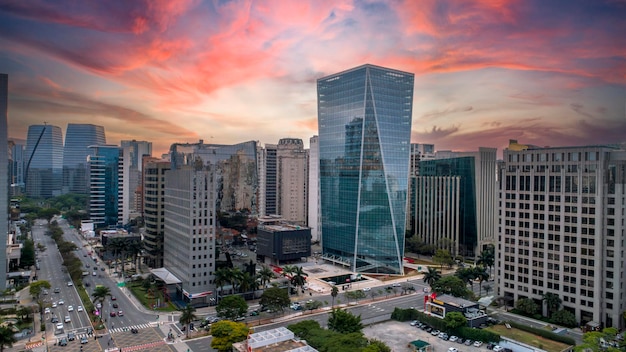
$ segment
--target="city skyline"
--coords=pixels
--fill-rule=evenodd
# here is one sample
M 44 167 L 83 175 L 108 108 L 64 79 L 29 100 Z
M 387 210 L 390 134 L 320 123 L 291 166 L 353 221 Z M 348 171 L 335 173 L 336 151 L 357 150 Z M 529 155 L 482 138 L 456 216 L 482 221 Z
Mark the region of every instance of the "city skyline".
M 25 138 L 29 126 L 45 123 L 61 127 L 65 136 L 67 123 L 91 123 L 104 126 L 108 143 L 119 144 L 121 140 L 145 140 L 153 142 L 154 156 L 167 151 L 172 143 L 197 142 L 232 144 L 254 139 L 264 143 L 277 143 L 283 137 L 301 138 L 307 147 L 310 136 L 317 135 L 316 79 L 367 63 L 415 73 L 411 142 L 436 144 L 437 149 L 474 150 L 481 146 L 498 148 L 499 155 L 510 139 L 543 146 L 582 145 L 623 142 L 626 129 L 626 53 L 619 34 L 625 32 L 626 3 L 618 1 L 481 1 L 305 1 L 276 3 L 235 1 L 225 2 L 198 1 L 85 3 L 32 1 L 0 4 L 0 71 L 9 75 L 8 138 Z

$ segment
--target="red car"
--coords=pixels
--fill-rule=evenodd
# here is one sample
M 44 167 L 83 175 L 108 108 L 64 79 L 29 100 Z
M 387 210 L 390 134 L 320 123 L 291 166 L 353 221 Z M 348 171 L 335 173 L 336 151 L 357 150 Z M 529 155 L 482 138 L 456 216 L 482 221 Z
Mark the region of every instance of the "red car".
M 111 296 L 111 300 L 114 301 L 116 300 L 116 297 L 115 296 Z
M 113 312 L 110 312 L 110 317 L 115 317 L 117 315 L 115 311 L 111 311 Z

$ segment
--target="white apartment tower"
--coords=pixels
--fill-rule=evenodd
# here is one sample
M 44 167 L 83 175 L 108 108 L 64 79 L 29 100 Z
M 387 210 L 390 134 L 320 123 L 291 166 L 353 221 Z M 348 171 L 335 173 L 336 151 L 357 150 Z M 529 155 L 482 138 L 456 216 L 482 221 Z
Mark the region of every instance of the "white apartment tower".
M 164 262 L 164 268 L 181 281 L 177 289 L 186 301 L 193 305 L 204 306 L 209 304 L 215 289 L 214 281 L 216 209 L 216 190 L 215 171 L 209 165 L 196 168 L 185 166 L 181 169 L 166 171 L 165 177 Z
M 307 223 L 307 213 L 308 153 L 303 147 L 303 140 L 295 138 L 281 138 L 279 142 L 276 155 L 277 159 L 277 212 L 285 220 L 291 223 L 305 226 Z
M 320 228 L 319 209 L 319 137 L 317 136 L 310 137 L 309 160 L 308 191 L 308 222 L 307 226 L 311 229 L 311 242 L 318 242 L 321 238 Z
M 590 146 L 545 148 L 521 145 L 513 140 L 505 150 L 503 166 L 500 171 L 500 237 L 497 250 L 498 294 L 516 301 L 521 298 L 534 299 L 546 316 L 547 308 L 541 298 L 546 293 L 556 294 L 562 301 L 561 308 L 571 312 L 582 325 L 624 328 L 623 313 L 626 309 L 625 236 L 626 186 L 626 148 L 617 146 Z

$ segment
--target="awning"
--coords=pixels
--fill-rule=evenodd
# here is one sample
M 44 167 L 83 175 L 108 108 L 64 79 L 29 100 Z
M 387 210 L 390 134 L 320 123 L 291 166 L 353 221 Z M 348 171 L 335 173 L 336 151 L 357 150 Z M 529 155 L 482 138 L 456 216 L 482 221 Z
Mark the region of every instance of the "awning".
M 417 340 L 410 342 L 410 343 L 418 349 L 420 349 L 430 345 L 428 342 L 421 340 Z
M 151 273 L 161 280 L 166 284 L 179 284 L 183 281 L 180 280 L 173 274 L 166 269 L 164 268 L 156 268 L 158 269 L 154 269 L 150 270 Z

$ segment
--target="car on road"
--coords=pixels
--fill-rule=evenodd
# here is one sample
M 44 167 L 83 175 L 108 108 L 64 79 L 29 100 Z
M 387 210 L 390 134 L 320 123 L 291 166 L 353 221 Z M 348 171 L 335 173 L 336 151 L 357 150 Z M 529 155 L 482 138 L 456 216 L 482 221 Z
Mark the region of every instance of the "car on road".
M 475 347 L 481 347 L 483 343 L 483 342 L 478 340 L 474 342 L 473 345 Z
M 68 283 L 67 281 L 67 285 L 68 287 L 73 286 L 73 282 L 69 281 Z
M 86 268 L 90 268 L 90 265 L 88 264 L 85 265 Z
M 88 342 L 88 338 L 86 336 L 82 336 L 80 339 L 80 343 L 83 344 L 87 344 Z
M 71 318 L 68 314 L 67 317 L 66 315 L 64 321 L 65 323 L 69 323 L 71 322 Z
M 48 314 L 52 312 L 51 311 L 50 307 L 46 307 L 44 310 L 44 314 Z
M 55 316 L 54 315 L 51 319 L 51 323 L 55 324 L 59 322 L 58 318 Z
M 118 316 L 124 316 L 124 312 L 121 310 L 120 309 L 117 313 Z
M 58 301 L 58 305 L 64 305 L 64 299 L 63 301 L 62 299 Z
M 138 329 L 135 328 L 131 328 L 131 333 L 133 334 L 137 334 L 138 333 Z
M 69 332 L 67 335 L 68 340 L 70 341 L 74 341 L 76 338 L 76 336 L 74 332 Z
M 58 344 L 61 346 L 67 346 L 68 342 L 67 338 L 64 337 L 60 339 Z
M 52 308 L 56 308 L 57 306 L 57 302 L 53 302 L 51 306 Z
M 112 306 L 113 308 L 117 308 L 120 306 L 116 303 L 113 303 Z
M 105 268 L 103 267 L 100 268 L 101 271 L 105 271 Z
M 111 311 L 110 313 L 110 317 L 116 317 L 117 313 L 115 311 Z
M 85 283 L 84 284 L 85 287 L 89 287 L 92 285 L 88 282 L 87 282 Z
M 60 293 L 60 287 L 59 289 L 58 287 L 54 289 L 54 293 Z
M 102 308 L 102 304 L 101 303 L 97 303 L 96 306 L 97 309 L 101 309 Z
M 401 284 L 399 283 L 394 283 L 393 282 L 392 287 L 401 287 Z
M 116 296 L 111 296 L 111 300 L 113 301 L 117 300 Z
M 365 287 L 361 290 L 364 292 L 367 292 L 371 290 L 371 287 Z
M 92 274 L 92 276 L 96 276 L 97 275 L 96 271 L 93 271 Z
M 79 305 L 77 308 L 78 313 L 79 312 L 83 312 L 83 306 Z
M 70 312 L 74 311 L 74 309 L 72 305 L 69 305 L 67 309 L 68 309 L 68 312 Z
M 60 322 L 56 324 L 56 329 L 61 330 L 65 327 L 64 326 L 62 322 L 61 324 Z

